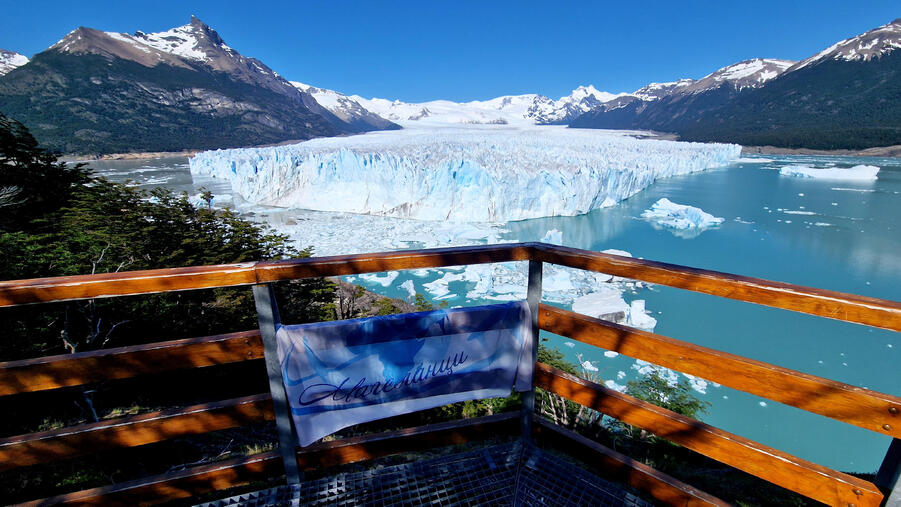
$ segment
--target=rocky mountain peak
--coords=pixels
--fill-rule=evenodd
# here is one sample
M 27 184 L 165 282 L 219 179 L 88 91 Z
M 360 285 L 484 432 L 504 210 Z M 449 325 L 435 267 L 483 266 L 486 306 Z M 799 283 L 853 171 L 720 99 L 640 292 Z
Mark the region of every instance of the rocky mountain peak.
M 28 63 L 29 59 L 23 55 L 18 53 L 0 48 L 0 76 L 4 75 L 16 68 Z
M 868 61 L 879 58 L 901 48 L 901 17 L 891 22 L 854 37 L 842 40 L 793 66 L 789 71 L 794 71 L 812 65 L 816 65 L 826 61 L 838 60 L 843 61 Z

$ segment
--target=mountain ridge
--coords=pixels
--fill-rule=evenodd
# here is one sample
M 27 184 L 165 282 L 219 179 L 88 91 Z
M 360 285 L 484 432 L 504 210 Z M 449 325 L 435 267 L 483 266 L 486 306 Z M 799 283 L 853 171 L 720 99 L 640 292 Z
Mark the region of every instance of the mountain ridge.
M 0 110 L 27 125 L 38 140 L 50 149 L 77 154 L 96 154 L 141 151 L 173 151 L 259 145 L 374 130 L 379 126 L 345 122 L 320 106 L 309 94 L 301 91 L 257 59 L 246 57 L 228 46 L 216 31 L 192 16 L 190 23 L 164 32 L 126 34 L 79 27 L 22 66 L 0 78 Z

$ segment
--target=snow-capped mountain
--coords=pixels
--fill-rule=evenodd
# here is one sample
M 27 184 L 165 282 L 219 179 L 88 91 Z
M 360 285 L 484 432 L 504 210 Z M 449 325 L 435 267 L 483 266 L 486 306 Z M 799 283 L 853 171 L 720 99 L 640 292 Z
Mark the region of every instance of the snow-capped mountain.
M 843 61 L 869 61 L 875 58 L 879 58 L 901 48 L 901 17 L 887 24 L 866 32 L 858 36 L 840 41 L 810 57 L 796 64 L 792 71 L 830 60 Z
M 26 57 L 18 53 L 0 48 L 0 76 L 4 75 L 16 68 L 26 64 L 30 60 Z
M 66 152 L 99 153 L 141 151 L 164 151 L 257 145 L 387 128 L 391 124 L 348 123 L 318 104 L 310 94 L 299 90 L 256 58 L 245 57 L 225 43 L 216 31 L 192 16 L 189 24 L 162 32 L 125 34 L 80 27 L 12 73 L 0 79 L 0 110 L 26 124 L 44 146 Z
M 297 97 L 295 89 L 283 78 L 256 58 L 245 57 L 227 45 L 216 31 L 193 16 L 189 24 L 158 33 L 146 33 L 139 31 L 132 35 L 124 33 L 104 32 L 84 27 L 77 28 L 48 49 L 75 55 L 98 54 L 106 57 L 132 61 L 147 67 L 154 67 L 161 64 L 184 69 L 199 69 L 226 73 L 230 79 L 266 88 L 283 95 Z
M 360 131 L 394 129 L 400 128 L 400 126 L 391 122 L 367 109 L 355 100 L 339 92 L 327 89 L 316 87 L 296 81 L 290 81 L 292 85 L 300 91 L 310 95 L 318 105 L 324 108 L 344 122 L 351 125 L 360 127 Z
M 439 100 L 417 103 L 410 103 L 377 98 L 368 99 L 355 95 L 348 97 L 354 102 L 386 119 L 396 122 L 406 127 L 445 125 L 476 124 L 502 124 L 521 125 L 544 124 L 563 124 L 596 106 L 626 94 L 615 94 L 599 91 L 590 85 L 578 87 L 569 95 L 556 100 L 537 94 L 509 95 L 482 101 L 458 102 Z
M 825 149 L 847 148 L 852 149 L 901 144 L 901 72 L 901 36 L 901 19 L 834 44 L 795 65 L 786 60 L 754 59 L 728 66 L 694 82 L 690 82 L 651 101 L 623 97 L 601 105 L 570 123 L 573 127 L 616 129 L 643 129 L 677 133 L 683 140 L 734 142 L 747 145 L 768 145 Z
M 565 124 L 582 114 L 602 104 L 626 95 L 626 93 L 615 94 L 598 90 L 592 85 L 578 87 L 569 95 L 555 101 L 539 95 L 527 111 L 527 116 L 532 119 L 538 124 Z

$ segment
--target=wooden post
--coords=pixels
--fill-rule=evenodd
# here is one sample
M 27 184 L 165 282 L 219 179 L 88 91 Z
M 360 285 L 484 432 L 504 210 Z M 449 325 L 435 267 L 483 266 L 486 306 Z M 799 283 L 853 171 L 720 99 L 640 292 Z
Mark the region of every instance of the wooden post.
M 533 365 L 537 362 L 537 357 L 539 342 L 538 312 L 542 294 L 542 262 L 529 260 L 527 300 L 531 316 L 531 327 L 534 340 L 532 348 L 532 356 L 531 361 Z M 521 420 L 522 438 L 527 441 L 531 438 L 532 420 L 535 408 L 535 389 L 533 380 L 532 390 L 522 393 L 522 409 Z
M 283 462 L 288 485 L 300 484 L 301 477 L 296 460 L 296 450 L 298 443 L 292 420 L 290 408 L 287 399 L 277 352 L 276 333 L 280 320 L 277 304 L 271 284 L 258 284 L 253 286 L 253 292 L 264 350 L 265 361 L 269 380 L 269 385 L 279 438 L 279 448 Z
M 882 489 L 886 496 L 883 503 L 884 507 L 901 507 L 901 439 L 895 438 L 892 441 L 875 479 L 875 484 Z

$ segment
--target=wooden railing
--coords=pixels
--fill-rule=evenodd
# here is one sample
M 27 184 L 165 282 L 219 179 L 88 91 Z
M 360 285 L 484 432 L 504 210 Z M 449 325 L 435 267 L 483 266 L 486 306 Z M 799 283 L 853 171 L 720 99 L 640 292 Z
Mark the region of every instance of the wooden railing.
M 829 380 L 536 303 L 538 328 L 893 437 L 886 459 L 875 484 L 790 455 L 541 364 L 536 367 L 534 385 L 783 487 L 831 505 L 877 506 L 886 501 L 901 501 L 898 473 L 901 468 L 901 398 Z M 411 251 L 0 282 L 0 307 L 60 301 L 234 286 L 254 286 L 301 278 L 510 261 L 530 261 L 530 290 L 540 290 L 541 263 L 552 263 L 901 332 L 901 303 L 643 260 L 543 244 L 529 243 Z M 268 393 L 0 439 L 0 472 L 106 450 L 140 446 L 183 436 L 249 425 L 274 419 L 273 404 Z M 264 358 L 264 348 L 259 330 L 231 334 L 0 363 L 0 396 L 56 389 L 181 369 L 208 367 Z M 278 450 L 40 500 L 33 504 L 150 503 L 199 495 L 285 473 Z M 300 470 L 358 461 L 430 445 L 444 445 L 519 431 L 518 414 L 503 414 L 315 444 L 295 454 Z M 575 455 L 586 456 L 607 475 L 618 478 L 664 503 L 719 505 L 723 502 L 686 484 L 547 421 L 536 419 L 537 424 L 522 425 L 536 438 L 565 445 Z

